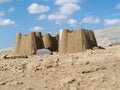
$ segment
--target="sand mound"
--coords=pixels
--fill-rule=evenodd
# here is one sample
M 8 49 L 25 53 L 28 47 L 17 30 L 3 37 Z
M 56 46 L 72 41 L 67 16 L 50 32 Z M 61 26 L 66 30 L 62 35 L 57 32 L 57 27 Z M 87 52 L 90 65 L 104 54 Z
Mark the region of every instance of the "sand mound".
M 0 90 L 120 90 L 120 45 L 108 47 L 104 50 L 99 49 L 93 50 L 88 50 L 85 52 L 67 54 L 63 54 L 45 55 L 38 56 L 32 55 L 28 56 L 28 58 L 5 59 L 0 59 Z M 6 54 L 9 56 L 13 55 L 12 54 L 8 52 L 9 53 L 0 53 L 0 57 Z

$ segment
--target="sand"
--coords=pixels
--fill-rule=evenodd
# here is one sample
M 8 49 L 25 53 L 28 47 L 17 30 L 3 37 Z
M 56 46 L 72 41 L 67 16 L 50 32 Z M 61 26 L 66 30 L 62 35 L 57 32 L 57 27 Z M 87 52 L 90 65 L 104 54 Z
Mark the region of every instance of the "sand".
M 38 56 L 34 55 L 32 56 L 28 56 L 28 58 L 6 59 L 2 58 L 5 54 L 9 56 L 13 54 L 9 52 L 4 52 L 0 53 L 0 90 L 120 90 L 120 45 L 116 45 L 114 46 L 108 47 L 107 46 L 105 50 L 88 50 L 85 52 L 67 54 L 63 54 L 45 55 Z

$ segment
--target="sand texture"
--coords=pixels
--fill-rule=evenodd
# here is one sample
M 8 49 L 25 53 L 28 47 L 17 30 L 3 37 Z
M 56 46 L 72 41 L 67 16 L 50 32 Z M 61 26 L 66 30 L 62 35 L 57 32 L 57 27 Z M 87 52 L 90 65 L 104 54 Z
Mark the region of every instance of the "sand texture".
M 54 55 L 44 55 L 40 56 L 32 55 L 27 58 L 16 56 L 16 58 L 9 58 L 5 59 L 4 57 L 13 57 L 13 55 L 9 52 L 5 52 L 0 53 L 0 90 L 120 90 L 120 45 L 116 45 L 114 46 L 108 47 L 104 50 L 99 49 L 95 50 L 88 50 L 85 52 L 66 54 L 58 54 L 54 53 Z

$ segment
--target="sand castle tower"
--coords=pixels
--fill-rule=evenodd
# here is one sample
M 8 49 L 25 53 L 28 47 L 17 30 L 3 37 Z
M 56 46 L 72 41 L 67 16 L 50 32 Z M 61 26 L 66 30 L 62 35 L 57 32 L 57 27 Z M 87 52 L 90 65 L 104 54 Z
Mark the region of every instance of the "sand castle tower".
M 59 37 L 59 35 L 57 34 L 53 36 L 52 39 L 52 41 L 55 43 L 52 43 L 53 49 L 53 51 L 57 51 L 58 52 L 59 43 L 58 45 Z
M 69 30 L 67 29 L 63 29 L 62 31 L 61 29 L 60 35 L 59 48 L 59 52 L 62 53 L 67 52 L 67 39 Z
M 72 31 L 67 29 L 63 29 L 62 32 L 60 39 L 61 38 L 59 42 L 59 53 L 67 53 L 82 52 L 87 50 L 85 49 L 91 49 L 95 46 L 97 46 L 97 43 L 95 37 L 94 32 L 90 30 L 80 29 L 76 29 L 78 30 Z
M 45 34 L 43 37 L 44 48 L 47 48 L 51 50 L 52 48 L 52 38 L 50 34 L 48 33 L 49 34 Z
M 14 49 L 14 53 L 18 54 L 20 49 L 20 45 L 21 37 L 21 33 L 19 31 L 16 35 L 16 43 Z
M 35 32 L 36 36 L 36 45 L 37 49 L 45 48 L 44 47 L 42 37 L 42 36 L 41 32 Z
M 15 43 L 14 53 L 17 54 L 35 54 L 37 48 L 36 45 L 36 40 L 35 42 L 36 38 L 35 40 L 36 36 L 35 32 L 31 32 L 27 35 L 22 35 L 21 33 L 17 33 L 16 44 Z

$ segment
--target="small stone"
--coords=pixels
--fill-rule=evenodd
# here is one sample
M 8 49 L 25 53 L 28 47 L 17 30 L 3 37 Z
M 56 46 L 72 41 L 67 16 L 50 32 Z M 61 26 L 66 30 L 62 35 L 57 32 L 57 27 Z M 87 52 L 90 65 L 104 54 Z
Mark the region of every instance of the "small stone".
M 1 55 L 1 59 L 6 59 L 7 55 L 3 55 L 2 57 Z
M 29 88 L 24 89 L 26 90 L 33 90 L 33 88 L 29 87 Z
M 76 81 L 75 78 L 71 78 L 69 77 L 64 79 L 63 80 L 62 78 L 61 83 L 66 84 L 71 84 L 75 82 Z
M 87 61 L 86 60 L 85 65 L 87 65 L 91 62 Z
M 6 82 L 0 82 L 0 86 L 5 85 L 6 85 Z

